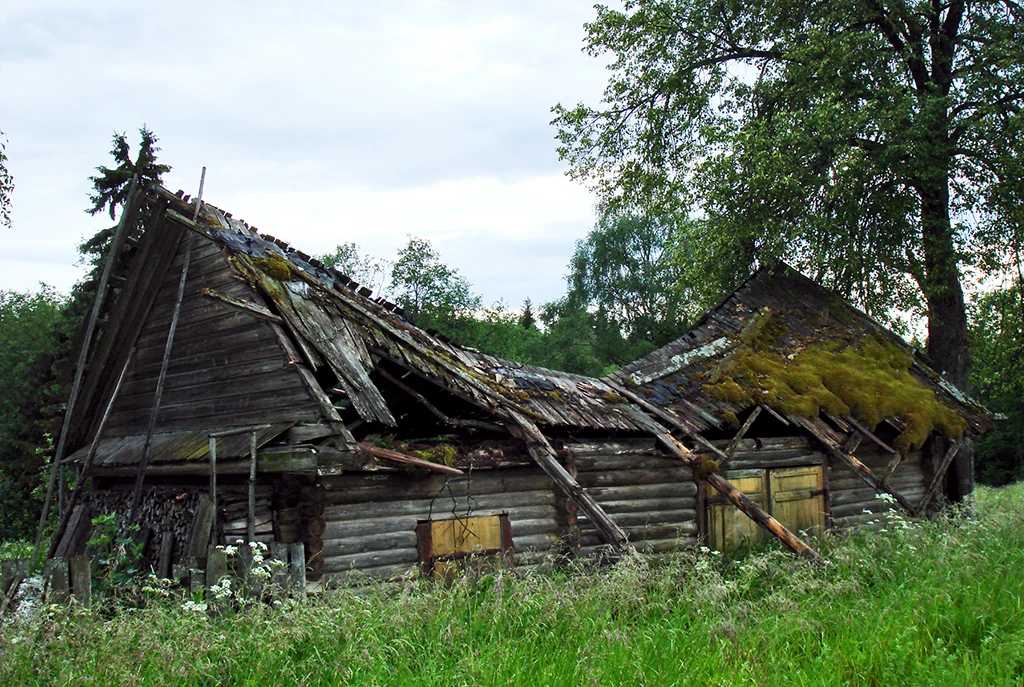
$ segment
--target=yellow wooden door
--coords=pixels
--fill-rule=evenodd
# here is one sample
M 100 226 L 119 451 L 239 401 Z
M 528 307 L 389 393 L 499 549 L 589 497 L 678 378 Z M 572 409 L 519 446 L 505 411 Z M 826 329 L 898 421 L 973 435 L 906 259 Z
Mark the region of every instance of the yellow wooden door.
M 814 534 L 819 532 L 825 528 L 825 510 L 823 486 L 823 468 L 819 465 L 793 468 L 781 468 L 770 471 L 770 488 L 772 507 L 772 515 L 791 531 L 797 534 L 802 531 Z
M 718 498 L 724 499 L 718 492 L 708 487 L 708 530 L 710 547 L 719 551 L 726 551 L 742 544 L 752 545 L 762 540 L 765 535 L 764 531 L 753 521 L 740 511 L 730 501 L 718 502 Z M 730 471 L 724 475 L 727 480 L 760 507 L 767 510 L 767 486 L 766 471 L 761 470 Z

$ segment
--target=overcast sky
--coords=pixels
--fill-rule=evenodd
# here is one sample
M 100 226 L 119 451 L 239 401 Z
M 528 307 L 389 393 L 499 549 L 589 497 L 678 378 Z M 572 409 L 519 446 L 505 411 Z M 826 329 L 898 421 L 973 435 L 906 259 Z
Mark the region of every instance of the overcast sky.
M 537 304 L 560 296 L 572 247 L 594 225 L 593 199 L 586 190 L 564 177 L 565 165 L 557 160 L 550 108 L 556 103 L 597 102 L 607 76 L 602 63 L 581 53 L 584 23 L 595 16 L 590 2 L 481 2 L 332 2 L 307 0 L 296 10 L 279 1 L 153 3 L 67 0 L 5 0 L 0 17 L 0 128 L 8 138 L 9 168 L 15 178 L 13 221 L 0 256 L 0 289 L 35 289 L 41 281 L 65 291 L 80 276 L 75 245 L 110 221 L 85 214 L 94 167 L 109 163 L 112 132 L 127 132 L 134 149 L 143 122 L 160 138 L 160 160 L 173 167 L 164 184 L 195 194 L 203 164 L 209 168 L 204 199 L 310 254 L 324 253 L 342 241 L 354 241 L 370 254 L 390 259 L 410 234 L 429 239 L 446 263 L 460 271 L 489 304 L 499 299 L 516 308 L 528 296 Z

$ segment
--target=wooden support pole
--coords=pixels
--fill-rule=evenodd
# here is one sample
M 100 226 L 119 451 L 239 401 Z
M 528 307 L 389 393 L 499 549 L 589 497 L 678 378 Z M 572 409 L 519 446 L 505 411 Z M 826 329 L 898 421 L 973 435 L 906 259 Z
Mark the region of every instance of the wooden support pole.
M 166 531 L 161 533 L 161 539 L 157 570 L 157 574 L 160 579 L 168 579 L 171 577 L 173 556 L 174 540 L 174 534 L 170 531 Z
M 121 217 L 113 236 L 84 333 L 81 347 L 75 369 L 75 374 L 51 468 L 47 489 L 36 535 L 32 560 L 34 566 L 40 552 L 42 537 L 56 479 L 66 452 L 69 429 L 77 404 L 93 336 L 106 295 L 108 283 L 115 264 L 129 232 L 127 228 L 134 219 L 141 196 L 137 192 L 138 176 L 134 175 L 131 182 Z
M 248 486 L 247 529 L 247 541 L 251 542 L 255 540 L 256 481 L 257 455 L 257 435 L 255 431 L 251 434 L 251 447 Z
M 137 348 L 133 346 L 120 373 L 110 398 L 106 406 L 82 466 L 78 481 L 71 495 L 54 534 L 48 554 L 48 559 L 56 554 L 56 550 L 67 526 L 69 518 L 75 508 L 86 480 L 90 473 L 105 427 L 121 389 L 129 368 L 134 359 Z
M 300 542 L 298 543 L 290 544 L 288 548 L 289 562 L 289 572 L 292 583 L 292 590 L 295 595 L 300 598 L 306 598 L 306 572 L 305 549 L 304 544 Z
M 938 468 L 932 481 L 915 510 L 916 513 L 923 513 L 936 492 L 945 474 L 958 453 L 961 446 L 959 442 L 953 441 L 951 444 Z
M 710 485 L 736 506 L 739 510 L 781 542 L 787 548 L 797 554 L 805 556 L 813 560 L 820 560 L 820 555 L 813 549 L 793 534 L 778 521 L 751 501 L 745 494 L 730 483 L 718 472 L 711 470 L 702 470 L 709 460 L 694 454 L 663 427 L 640 411 L 636 410 L 631 414 L 648 429 L 669 452 L 692 467 Z
M 216 453 L 217 441 L 216 437 L 210 436 L 209 441 L 210 467 L 209 476 L 209 497 L 215 513 L 217 508 L 217 478 L 216 474 L 217 468 L 217 457 Z
M 511 418 L 515 423 L 508 426 L 510 432 L 524 441 L 530 454 L 555 483 L 588 517 L 615 552 L 631 554 L 634 550 L 625 533 L 608 515 L 603 509 L 557 460 L 557 454 L 535 424 L 524 416 L 512 411 Z
M 805 418 L 797 416 L 791 416 L 794 422 L 805 428 L 815 436 L 829 454 L 845 464 L 861 479 L 879 493 L 884 492 L 890 494 L 908 513 L 915 514 L 915 507 L 902 494 L 885 484 L 874 475 L 871 470 L 854 456 L 842 450 L 832 431 L 818 418 Z

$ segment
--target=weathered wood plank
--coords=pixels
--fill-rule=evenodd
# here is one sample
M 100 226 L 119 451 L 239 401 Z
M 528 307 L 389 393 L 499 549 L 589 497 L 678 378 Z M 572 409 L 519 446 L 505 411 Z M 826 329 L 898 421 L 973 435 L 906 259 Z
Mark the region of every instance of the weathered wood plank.
M 200 495 L 195 509 L 191 531 L 185 551 L 185 556 L 199 561 L 205 556 L 210 539 L 211 531 L 216 515 L 209 497 L 205 493 Z
M 74 598 L 78 604 L 85 608 L 91 607 L 92 583 L 92 564 L 90 559 L 85 556 L 76 556 L 69 559 L 70 582 Z
M 324 516 L 330 529 L 332 521 L 344 521 L 408 515 L 422 516 L 423 520 L 432 513 L 434 518 L 452 517 L 470 512 L 484 514 L 494 510 L 507 510 L 511 513 L 520 508 L 543 506 L 555 507 L 556 496 L 553 490 L 539 492 L 519 492 L 511 494 L 481 494 L 452 498 L 446 494 L 434 499 L 372 503 L 326 505 Z

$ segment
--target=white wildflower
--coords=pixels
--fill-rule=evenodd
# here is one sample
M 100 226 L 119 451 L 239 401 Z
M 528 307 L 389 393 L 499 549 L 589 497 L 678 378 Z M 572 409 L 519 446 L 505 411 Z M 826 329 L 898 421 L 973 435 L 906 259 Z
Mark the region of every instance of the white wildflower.
M 199 603 L 189 600 L 182 604 L 182 611 L 204 614 L 208 611 L 208 604 L 200 602 Z

